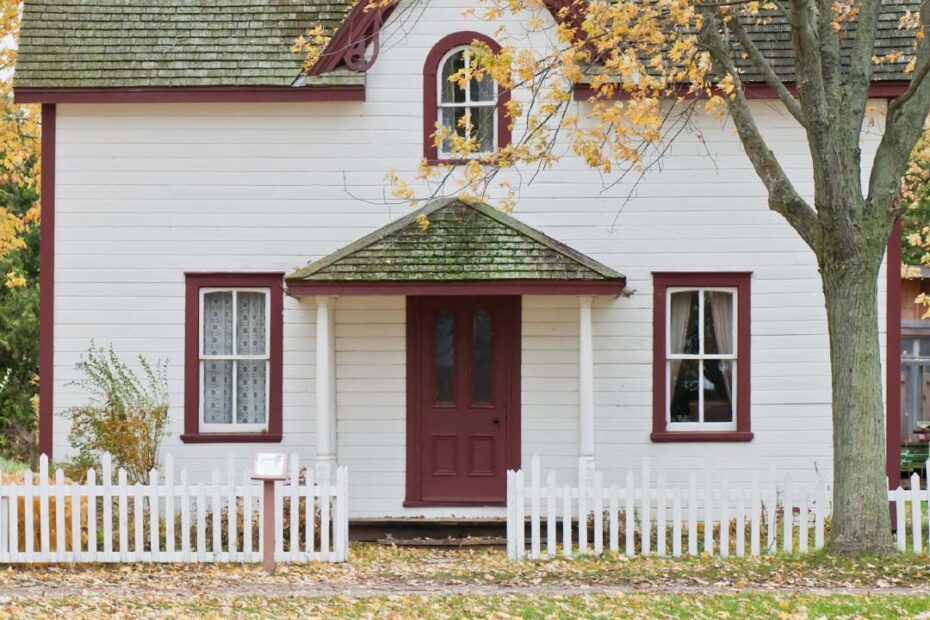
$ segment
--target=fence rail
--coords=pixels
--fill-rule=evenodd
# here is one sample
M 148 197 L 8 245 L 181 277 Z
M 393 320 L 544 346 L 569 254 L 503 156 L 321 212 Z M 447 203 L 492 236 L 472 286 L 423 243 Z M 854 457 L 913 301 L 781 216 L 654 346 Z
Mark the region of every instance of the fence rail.
M 0 563 L 83 562 L 260 562 L 264 545 L 261 482 L 252 481 L 248 470 L 237 474 L 231 456 L 224 479 L 219 470 L 213 470 L 210 483 L 191 483 L 185 469 L 176 478 L 172 456 L 166 455 L 162 471 L 152 470 L 147 483 L 128 484 L 125 470 L 117 470 L 115 482 L 110 457 L 104 454 L 99 472 L 89 469 L 85 482 L 78 484 L 67 481 L 59 468 L 50 481 L 48 458 L 41 456 L 37 482 L 31 472 L 25 473 L 22 483 L 3 483 L 0 475 Z M 309 468 L 301 468 L 297 455 L 291 455 L 289 479 L 274 484 L 275 560 L 345 562 L 348 550 L 348 475 L 345 467 L 337 468 L 335 481 L 323 480 L 314 482 Z
M 624 484 L 605 487 L 602 472 L 591 472 L 580 460 L 577 486 L 563 485 L 557 488 L 555 473 L 551 471 L 542 479 L 538 457 L 533 457 L 528 482 L 523 471 L 507 471 L 507 528 L 508 556 L 511 560 L 584 554 L 623 551 L 627 556 L 646 555 L 695 555 L 702 553 L 725 557 L 751 555 L 779 551 L 803 553 L 823 547 L 830 495 L 828 485 L 805 486 L 788 482 L 776 483 L 774 472 L 767 484 L 761 484 L 757 477 L 748 488 L 738 487 L 708 470 L 699 484 L 698 476 L 691 472 L 688 485 L 668 485 L 662 472 L 652 479 L 648 462 L 644 460 L 639 481 L 628 471 Z M 527 547 L 527 519 L 529 524 L 529 551 Z

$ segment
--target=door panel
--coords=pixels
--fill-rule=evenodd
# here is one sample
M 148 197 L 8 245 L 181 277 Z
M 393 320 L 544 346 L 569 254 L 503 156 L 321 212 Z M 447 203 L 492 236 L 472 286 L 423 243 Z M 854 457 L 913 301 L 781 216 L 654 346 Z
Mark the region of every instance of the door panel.
M 504 502 L 506 492 L 506 468 L 519 466 L 519 389 L 520 297 L 408 297 L 408 503 L 474 504 Z

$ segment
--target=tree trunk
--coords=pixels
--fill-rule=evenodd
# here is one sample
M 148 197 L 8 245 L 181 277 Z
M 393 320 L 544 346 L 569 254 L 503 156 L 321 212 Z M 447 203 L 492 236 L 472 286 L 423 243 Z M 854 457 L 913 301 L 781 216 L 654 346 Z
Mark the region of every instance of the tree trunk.
M 854 249 L 847 246 L 824 250 L 820 265 L 827 312 L 832 371 L 832 405 L 834 464 L 833 515 L 828 549 L 832 552 L 844 554 L 876 554 L 888 552 L 892 549 L 885 468 L 885 425 L 882 392 L 882 372 L 879 352 L 877 283 L 884 244 L 881 248 Z

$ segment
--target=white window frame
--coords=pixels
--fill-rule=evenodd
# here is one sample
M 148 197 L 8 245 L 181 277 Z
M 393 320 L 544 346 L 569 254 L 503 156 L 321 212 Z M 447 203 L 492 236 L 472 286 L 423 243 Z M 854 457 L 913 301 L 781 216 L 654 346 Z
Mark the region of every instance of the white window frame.
M 713 286 L 682 286 L 666 288 L 665 339 L 666 343 L 665 376 L 666 404 L 665 409 L 666 429 L 671 432 L 706 431 L 737 431 L 737 382 L 739 341 L 738 288 Z M 704 292 L 722 292 L 731 294 L 733 323 L 732 328 L 733 354 L 704 354 Z M 732 367 L 731 390 L 731 414 L 732 418 L 730 422 L 704 422 L 704 403 L 703 372 L 705 360 L 730 360 Z M 672 389 L 671 360 L 698 360 L 701 382 L 698 391 L 698 422 L 671 422 Z M 698 318 L 699 348 L 698 354 L 672 353 L 671 348 L 672 340 L 669 331 L 671 322 L 672 294 L 683 292 L 699 292 Z
M 266 432 L 269 424 L 270 408 L 270 353 L 271 289 L 267 287 L 205 287 L 199 289 L 198 363 L 199 367 L 199 428 L 201 432 L 252 432 Z M 237 366 L 239 361 L 255 361 L 264 359 L 266 366 L 265 408 L 266 421 L 261 424 L 242 424 L 237 422 Z M 233 351 L 231 355 L 208 355 L 204 354 L 205 297 L 208 293 L 232 293 Z M 207 423 L 204 418 L 205 361 L 224 360 L 233 361 L 232 378 L 232 423 Z M 265 298 L 265 355 L 238 355 L 236 350 L 238 342 L 238 317 L 237 300 L 239 292 L 246 293 L 262 293 Z
M 443 110 L 454 108 L 470 108 L 474 109 L 483 107 L 492 108 L 495 112 L 491 115 L 492 121 L 492 145 L 490 151 L 477 151 L 468 155 L 472 158 L 494 152 L 498 147 L 498 114 L 496 109 L 499 97 L 497 82 L 492 79 L 494 91 L 491 101 L 471 102 L 471 91 L 469 87 L 464 88 L 465 101 L 461 103 L 448 102 L 444 104 L 442 95 L 444 67 L 452 56 L 464 51 L 466 66 L 470 68 L 473 45 L 462 45 L 449 50 L 441 59 L 438 64 L 436 90 L 437 112 L 437 121 L 440 127 L 444 127 L 443 122 Z M 440 158 L 447 159 L 456 156 L 444 150 L 441 139 L 437 149 Z M 466 135 L 471 135 L 471 126 L 470 121 L 466 127 Z

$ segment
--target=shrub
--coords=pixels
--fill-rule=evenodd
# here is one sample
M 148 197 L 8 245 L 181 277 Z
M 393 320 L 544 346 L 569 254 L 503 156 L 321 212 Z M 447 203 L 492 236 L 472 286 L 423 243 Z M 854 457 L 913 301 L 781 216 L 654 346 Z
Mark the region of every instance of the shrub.
M 129 481 L 147 483 L 149 472 L 157 466 L 160 444 L 165 435 L 169 409 L 166 370 L 166 363 L 159 361 L 153 366 L 140 356 L 141 376 L 120 360 L 112 347 L 99 350 L 92 343 L 87 355 L 80 360 L 76 367 L 86 378 L 70 383 L 85 389 L 90 395 L 90 404 L 68 410 L 72 425 L 69 441 L 78 454 L 76 460 L 83 464 L 96 464 L 100 454 L 107 452 L 111 454 L 115 467 L 126 469 Z

